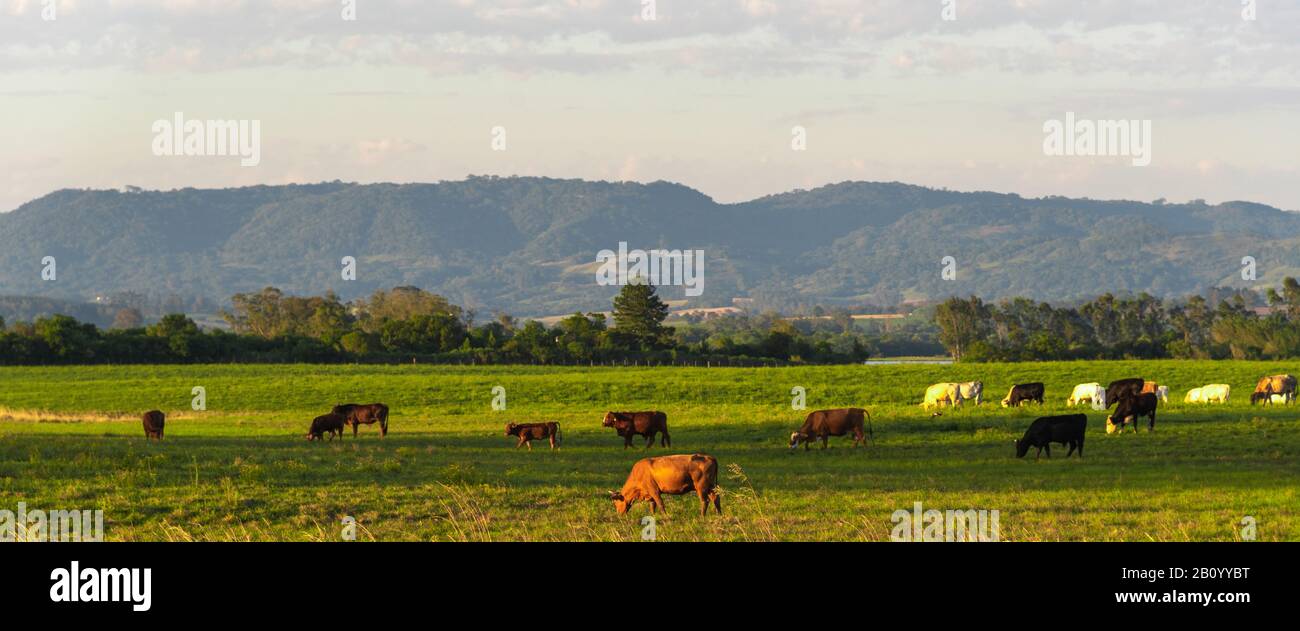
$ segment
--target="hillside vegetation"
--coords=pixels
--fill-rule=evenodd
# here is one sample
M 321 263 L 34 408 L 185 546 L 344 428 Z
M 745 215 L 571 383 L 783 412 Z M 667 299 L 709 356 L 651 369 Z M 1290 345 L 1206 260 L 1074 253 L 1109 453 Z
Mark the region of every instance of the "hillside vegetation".
M 218 300 L 272 286 L 300 296 L 333 290 L 347 300 L 396 286 L 415 285 L 480 311 L 503 310 L 519 316 L 554 315 L 605 308 L 618 288 L 597 286 L 592 275 L 597 252 L 627 242 L 629 248 L 704 249 L 704 293 L 691 306 L 729 305 L 734 297 L 755 298 L 757 308 L 786 310 L 796 305 L 882 305 L 971 294 L 990 300 L 1020 295 L 1048 301 L 1089 297 L 1107 292 L 1146 291 L 1158 297 L 1180 296 L 1218 285 L 1240 285 L 1241 258 L 1255 256 L 1261 283 L 1300 271 L 1300 215 L 1246 202 L 1173 204 L 1057 198 L 1027 199 L 1011 194 L 953 192 L 894 183 L 849 182 L 732 204 L 719 204 L 700 192 L 672 183 L 633 184 L 535 178 L 479 177 L 435 184 L 323 184 L 154 192 L 62 190 L 0 215 L 0 295 L 40 295 L 82 300 L 108 292 L 137 291 Z M 339 261 L 346 255 L 358 259 L 357 280 L 342 281 Z M 43 256 L 57 257 L 58 281 L 40 280 Z M 941 260 L 948 255 L 957 260 L 957 281 L 940 279 Z M 683 299 L 680 288 L 665 288 L 665 299 Z

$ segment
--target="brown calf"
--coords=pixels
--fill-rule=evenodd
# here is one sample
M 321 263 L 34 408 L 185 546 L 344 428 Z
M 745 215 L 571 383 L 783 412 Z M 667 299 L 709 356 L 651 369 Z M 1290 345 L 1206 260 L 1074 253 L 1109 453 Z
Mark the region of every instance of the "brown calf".
M 702 515 L 706 515 L 710 500 L 717 513 L 721 515 L 720 494 L 717 484 L 718 462 L 713 456 L 705 454 L 694 454 L 644 458 L 635 463 L 621 491 L 611 491 L 610 496 L 619 515 L 624 515 L 636 501 L 649 501 L 652 512 L 665 508 L 661 495 L 679 495 L 695 491 L 700 499 Z
M 341 440 L 343 436 L 344 429 L 347 423 L 347 419 L 343 414 L 331 413 L 326 415 L 318 416 L 313 420 L 308 433 L 306 437 L 309 441 L 314 440 L 323 440 L 326 433 L 330 434 L 330 440 L 333 440 L 336 436 Z
M 531 440 L 548 439 L 551 449 L 557 449 L 557 443 L 561 438 L 561 431 L 559 422 L 553 422 L 513 424 L 508 422 L 505 429 L 505 436 L 518 436 L 518 441 L 516 448 L 526 445 L 531 452 Z
M 602 426 L 615 428 L 618 435 L 624 438 L 625 444 L 625 449 L 631 446 L 633 436 L 641 435 L 646 437 L 646 448 L 651 448 L 656 433 L 661 434 L 661 446 L 671 446 L 671 441 L 667 428 L 666 414 L 660 411 L 632 412 L 610 412 L 606 413 Z
M 155 439 L 159 441 L 163 439 L 165 420 L 165 414 L 157 410 L 152 410 L 143 414 L 142 418 L 144 431 L 147 439 Z

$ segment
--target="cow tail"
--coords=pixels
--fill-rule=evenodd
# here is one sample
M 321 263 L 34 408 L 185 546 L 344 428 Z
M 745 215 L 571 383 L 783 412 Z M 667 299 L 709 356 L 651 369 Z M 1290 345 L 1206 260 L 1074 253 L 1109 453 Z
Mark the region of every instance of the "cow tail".
M 872 429 L 871 420 L 869 413 L 866 409 L 863 409 L 865 417 L 866 415 L 867 424 L 868 436 L 871 441 L 874 442 L 874 437 Z
M 562 430 L 560 422 L 555 422 L 556 430 L 555 434 L 557 443 L 562 443 Z
M 388 408 L 385 404 L 380 409 L 380 422 L 383 436 L 387 434 L 388 428 Z

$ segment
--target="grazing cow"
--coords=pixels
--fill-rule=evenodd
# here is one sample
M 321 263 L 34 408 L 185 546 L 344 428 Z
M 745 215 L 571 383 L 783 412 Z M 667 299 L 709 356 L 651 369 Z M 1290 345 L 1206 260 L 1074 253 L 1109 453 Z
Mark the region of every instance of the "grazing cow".
M 644 458 L 635 463 L 621 491 L 611 491 L 610 496 L 619 515 L 624 515 L 636 501 L 649 501 L 652 513 L 665 508 L 661 495 L 679 495 L 695 491 L 700 499 L 702 515 L 706 515 L 711 500 L 717 514 L 721 514 L 720 493 L 717 484 L 718 462 L 713 456 L 705 454 L 695 454 Z
M 347 424 L 351 425 L 355 439 L 358 431 L 359 425 L 379 423 L 382 438 L 386 436 L 388 425 L 388 416 L 389 410 L 388 406 L 382 403 L 367 404 L 366 405 L 350 403 L 335 406 L 331 412 L 343 415 L 347 420 Z
M 1287 374 L 1262 377 L 1258 382 L 1254 392 L 1251 396 L 1252 405 L 1260 401 L 1267 403 L 1273 403 L 1272 395 L 1282 395 L 1286 403 L 1292 403 L 1295 399 L 1297 384 L 1296 377 Z
M 1077 405 L 1086 401 L 1091 404 L 1094 409 L 1104 409 L 1106 402 L 1105 390 L 1097 381 L 1092 383 L 1080 384 L 1076 385 L 1073 390 L 1071 395 L 1067 400 L 1067 405 L 1072 406 Z
M 602 426 L 615 428 L 618 435 L 624 438 L 626 449 L 631 446 L 633 437 L 637 435 L 646 436 L 646 449 L 652 446 L 656 433 L 661 434 L 661 446 L 671 446 L 671 441 L 667 427 L 666 414 L 660 411 L 630 412 L 611 412 L 605 415 Z
M 1020 384 L 1013 385 L 1006 398 L 1002 400 L 1002 407 L 1015 407 L 1027 401 L 1036 401 L 1040 404 L 1043 404 L 1044 392 L 1044 384 L 1040 382 Z
M 1168 386 L 1161 385 L 1156 388 L 1155 393 L 1158 399 L 1162 402 L 1167 403 L 1169 390 Z
M 1145 384 L 1144 380 L 1140 378 L 1129 378 L 1110 382 L 1107 387 L 1105 393 L 1106 407 L 1109 407 L 1117 402 L 1126 395 L 1136 396 L 1140 393 Z
M 1126 396 L 1119 401 L 1116 410 L 1112 415 L 1107 417 L 1106 430 L 1109 435 L 1118 431 L 1122 432 L 1124 426 L 1133 420 L 1135 433 L 1137 432 L 1136 423 L 1136 418 L 1142 416 L 1149 416 L 1149 431 L 1154 431 L 1156 417 L 1157 399 L 1154 393 L 1147 393 L 1134 396 Z M 1118 419 L 1118 423 L 1114 422 Z
M 928 387 L 926 391 L 924 400 L 922 404 L 923 409 L 927 409 L 931 407 L 938 407 L 945 403 L 952 406 L 956 406 L 960 405 L 963 399 L 960 384 L 956 383 L 938 383 Z
M 165 421 L 165 417 L 164 413 L 158 410 L 152 410 L 143 414 L 142 418 L 144 431 L 147 439 L 155 439 L 159 441 L 163 439 Z
M 866 438 L 870 433 L 870 417 L 866 410 L 858 408 L 819 410 L 809 413 L 800 429 L 791 435 L 789 446 L 793 451 L 801 442 L 807 450 L 812 442 L 821 439 L 824 449 L 828 448 L 828 436 L 844 436 L 852 431 L 855 448 L 861 444 L 865 445 Z M 864 416 L 866 421 L 867 432 L 864 434 Z
M 557 442 L 561 440 L 561 430 L 559 422 L 551 422 L 518 424 L 514 423 L 506 423 L 505 436 L 518 436 L 518 441 L 516 448 L 526 445 L 531 452 L 531 440 L 548 439 L 551 449 L 556 449 Z
M 1209 403 L 1214 402 L 1227 403 L 1230 392 L 1230 386 L 1227 384 L 1211 384 L 1202 387 L 1191 389 L 1185 397 L 1184 402 L 1189 403 Z
M 982 396 L 983 382 L 978 381 L 967 382 L 958 384 L 962 400 L 974 400 L 976 407 L 982 403 Z
M 1079 457 L 1082 458 L 1087 422 L 1087 417 L 1083 414 L 1065 415 L 1041 417 L 1032 422 L 1022 438 L 1016 441 L 1016 458 L 1022 458 L 1030 447 L 1037 447 L 1036 461 L 1044 450 L 1050 459 L 1050 443 L 1054 442 L 1068 445 L 1067 458 L 1077 450 Z
M 344 434 L 344 429 L 347 423 L 347 418 L 343 414 L 337 413 L 331 413 L 316 417 L 312 422 L 308 433 L 306 437 L 309 441 L 316 440 L 323 440 L 326 433 L 330 434 L 330 440 L 332 440 L 337 436 L 341 441 Z

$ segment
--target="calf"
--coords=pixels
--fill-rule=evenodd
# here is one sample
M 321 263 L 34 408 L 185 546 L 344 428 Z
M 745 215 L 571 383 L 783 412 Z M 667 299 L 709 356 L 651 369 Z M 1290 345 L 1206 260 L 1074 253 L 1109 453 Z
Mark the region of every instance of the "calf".
M 389 409 L 387 405 L 382 403 L 366 404 L 358 404 L 349 403 L 334 406 L 332 413 L 343 415 L 347 423 L 352 426 L 354 437 L 357 437 L 358 429 L 360 424 L 371 424 L 378 423 L 380 427 L 381 438 L 385 437 L 388 429 L 388 415 Z
M 551 449 L 557 449 L 557 442 L 561 440 L 561 432 L 559 422 L 551 422 L 518 424 L 514 423 L 507 423 L 505 430 L 505 436 L 518 436 L 518 441 L 516 448 L 526 445 L 531 452 L 531 440 L 548 439 Z
M 1067 415 L 1041 417 L 1032 422 L 1022 438 L 1016 441 L 1016 456 L 1021 459 L 1031 447 L 1037 447 L 1036 460 L 1045 449 L 1050 460 L 1050 443 L 1054 442 L 1068 445 L 1067 458 L 1076 451 L 1081 459 L 1086 431 L 1087 417 L 1083 414 Z
M 165 414 L 158 410 L 152 410 L 143 414 L 142 418 L 144 431 L 147 439 L 155 439 L 159 441 L 163 439 L 165 420 Z
M 326 433 L 330 434 L 330 440 L 333 440 L 336 436 L 341 440 L 343 437 L 343 432 L 348 420 L 344 415 L 336 413 L 331 413 L 316 417 L 312 422 L 308 433 L 306 437 L 308 441 L 317 440 L 323 440 Z
M 1044 394 L 1045 388 L 1043 383 L 1039 382 L 1034 383 L 1018 384 L 1013 386 L 1006 397 L 1002 401 L 1002 407 L 1015 407 L 1027 401 L 1037 401 L 1040 405 L 1043 404 Z
M 865 409 L 855 408 L 820 410 L 809 413 L 800 429 L 791 435 L 789 446 L 793 451 L 802 442 L 806 451 L 812 442 L 820 439 L 824 449 L 828 448 L 828 436 L 844 436 L 851 431 L 854 438 L 854 447 L 865 445 L 866 437 L 870 431 L 869 416 Z M 864 416 L 867 422 L 867 433 L 864 433 Z
M 1149 416 L 1149 431 L 1154 431 L 1158 401 L 1156 395 L 1152 393 L 1146 393 L 1135 396 L 1127 396 L 1120 400 L 1114 414 L 1107 417 L 1107 433 L 1122 432 L 1123 427 L 1129 423 L 1129 419 L 1144 416 Z M 1137 433 L 1136 422 L 1134 423 L 1134 432 Z
M 1130 394 L 1134 396 L 1140 394 L 1145 384 L 1144 380 L 1140 378 L 1128 378 L 1110 382 L 1107 387 L 1105 392 L 1106 408 L 1118 402 L 1121 397 Z
M 633 436 L 641 435 L 646 437 L 646 449 L 650 448 L 657 433 L 661 435 L 661 446 L 671 446 L 671 441 L 667 428 L 666 414 L 660 411 L 632 412 L 611 412 L 605 415 L 602 426 L 615 428 L 618 435 L 624 438 L 626 449 L 631 446 Z
M 621 491 L 611 491 L 610 496 L 619 515 L 624 515 L 636 501 L 649 501 L 652 513 L 665 508 L 661 495 L 679 495 L 695 491 L 700 499 L 702 515 L 706 515 L 710 500 L 717 513 L 721 514 L 719 490 L 717 486 L 718 462 L 713 456 L 705 454 L 695 454 L 644 458 L 635 463 Z

